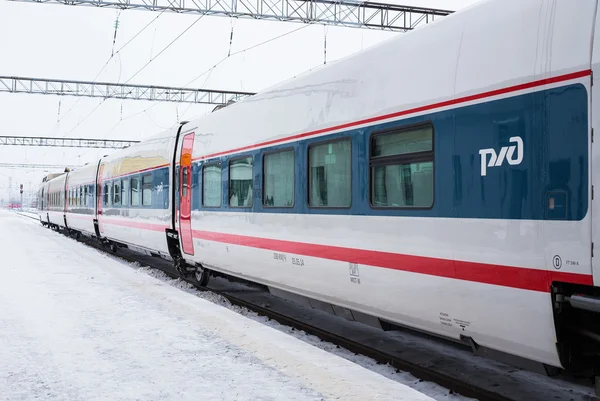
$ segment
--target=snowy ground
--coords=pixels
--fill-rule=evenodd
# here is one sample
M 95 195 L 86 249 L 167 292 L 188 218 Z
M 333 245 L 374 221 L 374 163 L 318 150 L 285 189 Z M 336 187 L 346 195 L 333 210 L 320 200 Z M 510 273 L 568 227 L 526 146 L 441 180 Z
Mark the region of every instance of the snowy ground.
M 0 212 L 0 400 L 185 400 L 407 400 L 462 399 L 434 385 L 422 383 L 408 375 L 395 375 L 391 368 L 382 366 L 375 372 L 259 322 L 256 316 L 245 316 L 218 305 L 219 299 L 208 300 L 190 294 L 194 290 L 181 291 L 161 275 L 142 268 L 131 268 L 125 263 L 43 228 L 38 222 L 4 211 Z M 424 395 L 401 382 L 423 388 L 429 396 Z

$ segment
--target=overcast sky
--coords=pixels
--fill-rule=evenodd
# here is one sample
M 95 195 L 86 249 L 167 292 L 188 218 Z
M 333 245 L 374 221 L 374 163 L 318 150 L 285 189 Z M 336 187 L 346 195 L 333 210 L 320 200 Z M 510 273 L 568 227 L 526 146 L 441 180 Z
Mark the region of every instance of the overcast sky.
M 205 16 L 177 41 L 129 82 L 134 84 L 179 86 L 250 91 L 256 92 L 322 64 L 324 59 L 324 36 L 327 35 L 327 60 L 332 61 L 352 54 L 401 33 L 296 23 L 252 20 Z M 119 49 L 147 24 L 158 16 L 158 12 L 106 9 L 46 4 L 0 1 L 0 75 L 92 81 L 110 58 L 113 47 L 114 23 L 118 14 L 120 22 L 114 49 Z M 129 139 L 140 140 L 170 127 L 178 120 L 195 118 L 209 112 L 214 106 L 111 99 L 105 100 L 92 98 L 0 93 L 0 135 L 11 135 Z M 197 19 L 198 15 L 181 15 L 165 12 L 133 41 L 112 59 L 96 80 L 108 82 L 125 82 L 184 30 Z M 0 163 L 79 164 L 94 161 L 110 150 L 0 146 Z M 37 170 L 0 168 L 0 200 L 8 201 L 8 177 L 12 177 L 14 195 L 20 182 L 35 189 L 47 171 Z M 391 3 L 458 10 L 479 0 L 396 0 Z M 277 40 L 227 59 L 211 72 L 190 83 L 195 78 L 216 64 L 228 54 L 230 33 L 234 29 L 231 54 L 287 32 L 303 28 Z

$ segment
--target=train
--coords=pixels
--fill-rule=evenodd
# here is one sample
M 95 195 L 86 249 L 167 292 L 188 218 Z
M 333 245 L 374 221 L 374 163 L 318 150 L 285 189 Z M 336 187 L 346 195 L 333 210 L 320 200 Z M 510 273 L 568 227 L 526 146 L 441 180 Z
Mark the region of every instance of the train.
M 100 239 L 116 249 L 127 247 L 173 261 L 179 272 L 205 283 L 213 272 L 267 286 L 274 294 L 302 300 L 336 314 L 387 328 L 407 328 L 464 343 L 478 352 L 499 354 L 516 364 L 531 365 L 547 373 L 567 371 L 591 377 L 600 376 L 600 263 L 594 247 L 600 228 L 594 190 L 600 154 L 593 133 L 600 122 L 598 70 L 600 59 L 598 0 L 485 0 L 431 23 L 271 87 L 249 97 L 168 129 L 128 148 L 118 150 L 80 168 L 43 179 L 37 194 L 41 224 Z

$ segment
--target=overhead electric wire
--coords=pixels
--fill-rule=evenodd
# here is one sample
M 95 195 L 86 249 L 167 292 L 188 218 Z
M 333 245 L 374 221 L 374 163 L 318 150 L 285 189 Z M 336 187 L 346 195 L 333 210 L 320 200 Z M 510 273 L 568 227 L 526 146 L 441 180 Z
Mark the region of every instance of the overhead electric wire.
M 155 56 L 152 58 L 141 68 L 127 80 L 124 84 L 128 83 L 136 76 L 142 71 L 153 61 L 157 58 L 188 31 L 205 15 L 202 15 L 199 17 L 182 32 L 165 47 Z M 77 127 L 93 114 L 107 99 L 103 99 L 88 115 L 78 122 L 78 124 L 65 135 L 67 135 L 74 131 Z
M 134 40 L 160 17 L 166 10 L 163 10 L 153 19 L 148 23 L 132 37 L 122 46 L 115 52 L 110 56 L 104 65 L 101 69 L 96 75 L 92 81 L 95 82 L 96 80 L 108 65 L 115 55 L 119 55 L 119 61 L 120 59 L 120 52 L 123 50 Z M 59 124 L 60 120 L 64 119 L 67 114 L 77 105 L 82 98 L 78 98 L 78 100 L 68 110 L 57 122 L 57 126 Z M 74 128 L 63 136 L 64 137 L 72 132 Z M 75 126 L 77 127 L 80 123 Z
M 147 63 L 124 83 L 125 84 L 129 83 L 130 81 L 142 71 L 153 61 L 157 58 L 173 44 L 180 38 L 188 31 L 198 22 L 205 16 L 201 15 L 191 24 L 164 48 L 155 56 L 150 59 Z
M 187 87 L 206 74 L 209 74 L 204 81 L 201 87 L 205 85 L 213 71 L 222 63 L 231 57 L 235 56 L 254 49 L 304 29 L 310 27 L 310 25 L 304 25 L 300 27 L 268 39 L 262 42 L 250 46 L 232 53 L 218 62 L 213 66 L 195 77 L 183 86 Z M 145 109 L 123 118 L 114 125 L 105 135 L 107 137 L 124 121 L 137 116 L 141 114 L 145 114 L 151 120 L 146 113 L 148 111 L 161 103 L 157 101 Z M 181 119 L 188 112 L 192 105 L 191 103 L 186 110 L 181 115 Z M 80 156 L 89 152 L 90 150 L 85 151 Z M 152 122 L 157 125 L 153 120 Z M 316 68 L 314 67 L 310 69 Z
M 209 74 L 203 83 L 201 87 L 204 87 L 213 70 L 229 58 L 234 56 L 264 45 L 271 42 L 301 30 L 309 27 L 311 25 L 305 25 L 285 33 L 276 36 L 259 43 L 255 44 L 244 49 L 239 50 L 230 54 L 230 56 L 224 58 L 218 62 L 213 66 L 191 80 L 182 86 L 187 87 L 204 75 L 208 73 Z M 161 103 L 160 102 L 156 102 L 143 110 L 135 113 L 124 118 L 116 124 L 108 131 L 107 135 L 111 133 L 121 122 L 125 120 L 146 112 Z M 188 112 L 192 105 L 191 103 L 186 110 L 181 114 L 181 118 Z
M 298 28 L 282 34 L 276 36 L 259 43 L 238 51 L 232 53 L 218 62 L 212 67 L 202 73 L 184 85 L 184 87 L 187 87 L 204 75 L 208 73 L 209 74 L 205 80 L 202 86 L 204 86 L 208 80 L 212 71 L 222 63 L 231 57 L 245 52 L 261 46 L 296 32 L 301 30 L 310 26 L 311 25 L 305 25 Z M 183 117 L 191 107 L 191 103 L 186 110 L 181 116 Z

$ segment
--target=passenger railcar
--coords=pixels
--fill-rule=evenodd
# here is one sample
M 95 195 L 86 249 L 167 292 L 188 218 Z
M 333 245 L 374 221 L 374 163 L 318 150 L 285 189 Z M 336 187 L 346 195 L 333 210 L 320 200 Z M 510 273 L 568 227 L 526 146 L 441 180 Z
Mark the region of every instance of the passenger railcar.
M 87 235 L 95 235 L 95 230 L 94 221 L 96 217 L 95 212 L 96 175 L 98 168 L 98 162 L 92 164 L 88 164 L 81 168 L 73 171 L 68 174 L 68 178 L 65 184 L 66 188 L 65 203 L 65 225 L 79 233 L 83 233 Z
M 593 374 L 599 357 L 600 265 L 593 253 L 599 218 L 593 215 L 594 164 L 600 154 L 592 141 L 594 128 L 600 121 L 592 97 L 600 97 L 592 75 L 600 59 L 597 1 L 488 0 L 417 30 L 398 37 L 175 128 L 99 161 L 95 172 L 88 167 L 84 183 L 96 182 L 95 201 L 85 203 L 94 216 L 95 236 L 120 244 L 139 247 L 173 259 L 182 273 L 195 272 L 202 281 L 210 269 L 264 284 L 276 292 L 306 297 L 339 313 L 374 317 L 384 325 L 403 325 L 555 367 Z M 63 185 L 60 177 L 48 182 L 51 187 Z M 63 224 L 69 228 L 70 213 Z

